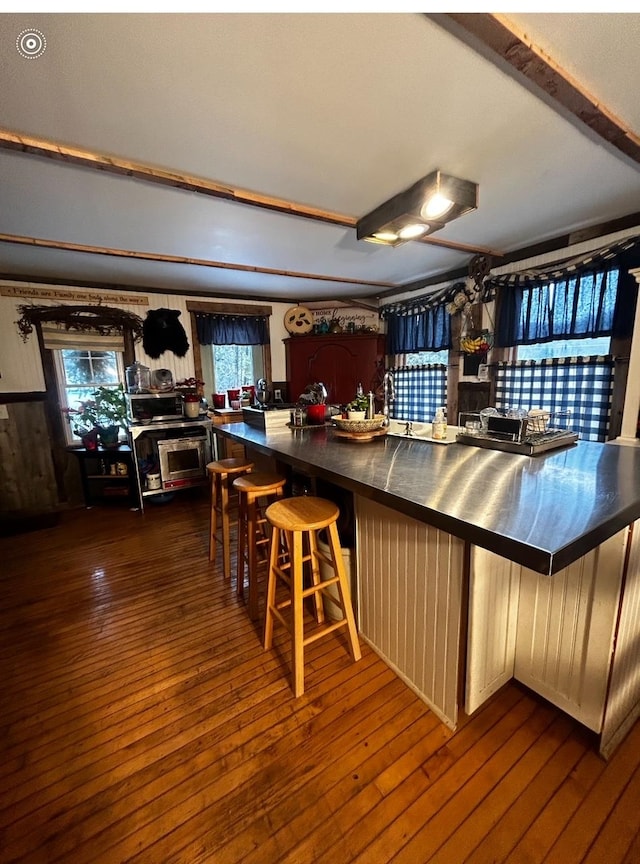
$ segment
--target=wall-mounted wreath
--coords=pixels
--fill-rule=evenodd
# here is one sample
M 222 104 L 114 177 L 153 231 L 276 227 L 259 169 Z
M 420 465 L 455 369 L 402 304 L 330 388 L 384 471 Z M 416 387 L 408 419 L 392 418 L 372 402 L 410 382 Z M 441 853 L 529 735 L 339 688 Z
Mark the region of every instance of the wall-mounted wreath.
M 86 306 L 64 305 L 57 306 L 45 305 L 21 305 L 17 307 L 21 317 L 16 323 L 24 343 L 33 332 L 35 324 L 44 322 L 62 324 L 67 330 L 90 331 L 105 335 L 121 334 L 126 329 L 130 330 L 135 342 L 143 338 L 143 320 L 138 315 L 118 308 L 99 305 Z

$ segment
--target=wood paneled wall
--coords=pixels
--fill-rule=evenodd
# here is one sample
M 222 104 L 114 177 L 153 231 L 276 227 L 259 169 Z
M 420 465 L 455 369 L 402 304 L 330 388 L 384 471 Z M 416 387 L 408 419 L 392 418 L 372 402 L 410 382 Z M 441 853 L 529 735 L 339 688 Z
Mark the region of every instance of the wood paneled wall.
M 44 400 L 31 398 L 24 401 L 13 401 L 0 404 L 2 415 L 7 414 L 6 419 L 0 419 L 0 517 L 4 528 L 10 528 L 12 523 L 55 510 L 58 500 L 58 496 L 51 455 L 51 447 Z

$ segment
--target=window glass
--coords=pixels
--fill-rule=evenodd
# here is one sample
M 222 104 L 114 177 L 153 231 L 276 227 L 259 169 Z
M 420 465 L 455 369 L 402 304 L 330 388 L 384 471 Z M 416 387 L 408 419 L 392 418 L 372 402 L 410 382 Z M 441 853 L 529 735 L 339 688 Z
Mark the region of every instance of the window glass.
M 215 391 L 221 393 L 249 384 L 253 384 L 263 375 L 262 352 L 262 346 L 216 345 L 213 347 L 213 356 Z
M 517 350 L 517 360 L 538 360 L 550 358 L 603 355 L 608 355 L 610 348 L 610 336 L 582 339 L 560 339 L 547 342 L 519 346 Z
M 121 352 L 64 349 L 53 351 L 60 395 L 61 409 L 69 408 L 76 409 L 80 403 L 91 399 L 93 391 L 100 386 L 117 387 L 124 380 L 122 357 Z M 78 438 L 74 435 L 70 425 L 65 418 L 63 425 L 68 444 L 77 442 Z
M 438 351 L 425 351 L 415 352 L 407 354 L 405 364 L 408 366 L 412 366 L 432 364 L 439 364 L 448 365 L 448 349 Z

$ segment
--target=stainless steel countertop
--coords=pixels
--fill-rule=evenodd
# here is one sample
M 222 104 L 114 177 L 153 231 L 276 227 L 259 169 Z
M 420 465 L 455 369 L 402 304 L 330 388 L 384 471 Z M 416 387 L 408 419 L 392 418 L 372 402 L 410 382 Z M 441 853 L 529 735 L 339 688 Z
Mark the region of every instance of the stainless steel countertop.
M 259 430 L 242 423 L 219 426 L 214 430 L 310 475 L 320 477 L 542 573 L 552 575 L 640 517 L 640 447 L 579 441 L 573 446 L 532 457 L 455 444 L 441 445 L 389 436 L 366 443 L 355 443 L 334 437 L 331 427 Z

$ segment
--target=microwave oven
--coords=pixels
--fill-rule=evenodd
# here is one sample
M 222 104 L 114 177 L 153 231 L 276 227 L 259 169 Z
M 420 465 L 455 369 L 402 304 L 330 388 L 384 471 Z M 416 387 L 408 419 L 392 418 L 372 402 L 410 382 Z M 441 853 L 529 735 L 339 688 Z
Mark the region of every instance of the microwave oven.
M 183 399 L 181 394 L 177 392 L 158 392 L 155 393 L 125 394 L 127 410 L 127 416 L 130 424 L 140 423 L 144 424 L 162 421 L 169 421 L 183 418 Z

